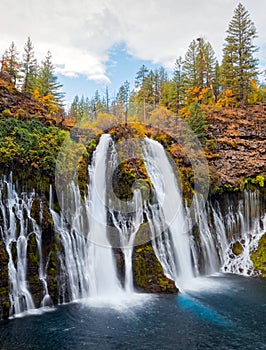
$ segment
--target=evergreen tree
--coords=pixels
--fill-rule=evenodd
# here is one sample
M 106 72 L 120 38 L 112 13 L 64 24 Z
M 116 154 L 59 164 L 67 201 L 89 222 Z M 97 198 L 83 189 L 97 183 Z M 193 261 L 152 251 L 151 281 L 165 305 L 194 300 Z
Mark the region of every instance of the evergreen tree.
M 76 95 L 74 98 L 74 99 L 70 107 L 69 114 L 68 112 L 68 117 L 71 119 L 78 120 L 78 111 L 79 97 Z
M 227 36 L 225 40 L 223 61 L 222 64 L 222 83 L 224 90 L 228 89 L 233 91 L 237 99 L 242 105 L 246 103 L 248 98 L 248 94 L 251 89 L 251 80 L 256 80 L 258 74 L 257 70 L 258 60 L 254 57 L 254 53 L 257 49 L 253 42 L 256 37 L 256 29 L 254 24 L 251 20 L 248 12 L 240 2 L 234 12 L 234 14 L 227 31 Z
M 164 85 L 163 86 L 161 99 L 160 103 L 173 112 L 177 114 L 181 106 L 184 99 L 184 75 L 182 69 L 183 65 L 183 61 L 181 57 L 180 57 L 176 60 L 173 74 L 173 78 L 169 81 L 165 81 Z
M 188 119 L 186 119 L 187 123 L 189 126 L 194 135 L 191 136 L 195 136 L 203 143 L 204 143 L 206 136 L 207 125 L 206 124 L 205 117 L 201 109 L 201 107 L 198 101 L 196 99 L 190 106 Z M 189 134 L 191 135 L 191 131 Z
M 184 98 L 184 78 L 182 70 L 183 62 L 182 57 L 180 57 L 176 60 L 175 64 L 173 80 L 173 89 L 174 107 L 174 111 L 177 115 Z
M 199 49 L 196 40 L 193 40 L 190 44 L 187 52 L 185 55 L 184 63 L 183 68 L 186 86 L 189 87 L 196 87 L 200 85 L 199 79 L 198 66 L 198 61 Z
M 145 122 L 146 120 L 146 110 L 147 92 L 147 77 L 149 72 L 148 68 L 144 65 L 142 65 L 137 73 L 135 80 L 135 85 L 139 90 L 138 96 L 140 96 L 141 100 L 142 103 L 143 101 L 143 118 Z
M 200 95 L 203 89 L 209 88 L 211 92 L 213 91 L 212 82 L 214 78 L 216 60 L 214 51 L 210 43 L 199 37 L 198 42 L 194 39 L 190 44 L 188 50 L 185 56 L 184 65 L 183 63 L 184 81 L 185 87 L 188 92 L 188 99 L 193 98 L 199 98 Z M 192 96 L 190 97 L 190 93 Z
M 22 65 L 23 80 L 22 85 L 22 92 L 24 92 L 32 94 L 33 92 L 34 86 L 37 76 L 37 62 L 34 56 L 34 51 L 32 43 L 30 37 L 28 37 L 27 41 L 24 47 L 24 51 Z
M 128 107 L 130 94 L 130 83 L 127 81 L 125 81 L 121 86 L 119 89 L 117 96 L 117 101 L 120 108 L 119 109 L 119 110 L 123 110 L 125 115 L 125 123 L 127 124 L 128 111 Z
M 6 71 L 8 66 L 8 52 L 9 51 L 5 50 L 1 58 L 1 72 Z
M 221 68 L 218 62 L 219 61 L 216 61 L 214 74 L 213 83 L 214 92 L 217 100 L 218 97 L 221 91 Z
M 57 77 L 54 73 L 55 69 L 52 63 L 52 56 L 50 51 L 48 51 L 47 55 L 42 63 L 42 65 L 39 71 L 37 80 L 36 84 L 39 91 L 40 97 L 46 97 L 51 96 L 51 102 L 60 106 L 62 106 L 64 94 L 61 89 L 63 85 L 59 83 Z
M 9 48 L 6 52 L 5 55 L 5 59 L 4 70 L 8 72 L 14 84 L 15 86 L 18 79 L 19 81 L 20 75 L 19 76 L 20 71 L 19 54 L 14 43 L 15 42 L 12 42 Z

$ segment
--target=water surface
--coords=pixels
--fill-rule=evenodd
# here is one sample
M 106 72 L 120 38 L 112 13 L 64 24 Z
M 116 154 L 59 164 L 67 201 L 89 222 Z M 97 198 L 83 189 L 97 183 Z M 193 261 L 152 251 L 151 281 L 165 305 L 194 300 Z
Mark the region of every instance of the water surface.
M 0 350 L 47 349 L 75 349 L 79 350 L 86 349 L 94 350 L 131 349 L 135 350 L 148 349 L 182 349 L 186 350 L 199 349 L 266 349 L 266 281 L 230 275 L 218 275 L 213 277 L 202 279 L 185 292 L 177 296 L 170 295 L 164 296 L 133 295 L 130 299 L 117 301 L 89 300 L 60 306 L 49 312 L 12 319 L 0 322 Z

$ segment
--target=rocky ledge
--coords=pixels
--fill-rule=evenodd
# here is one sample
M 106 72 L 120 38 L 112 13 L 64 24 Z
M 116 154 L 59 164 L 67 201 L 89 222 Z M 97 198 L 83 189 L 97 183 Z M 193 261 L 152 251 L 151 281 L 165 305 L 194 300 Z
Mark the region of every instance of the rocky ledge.
M 258 105 L 248 107 L 244 109 L 236 108 L 225 108 L 218 110 L 209 110 L 205 112 L 208 125 L 208 140 L 206 149 L 206 153 L 209 164 L 216 181 L 216 186 L 230 185 L 233 187 L 237 187 L 241 185 L 245 179 L 251 177 L 253 178 L 259 175 L 266 177 L 266 105 Z

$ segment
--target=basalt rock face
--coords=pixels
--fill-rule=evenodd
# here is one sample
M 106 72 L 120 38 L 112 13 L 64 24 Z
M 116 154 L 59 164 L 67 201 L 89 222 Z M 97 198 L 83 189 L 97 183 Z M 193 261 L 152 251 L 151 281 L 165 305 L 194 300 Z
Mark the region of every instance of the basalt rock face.
M 62 110 L 55 114 L 49 113 L 47 107 L 40 101 L 36 100 L 32 98 L 27 93 L 22 93 L 15 88 L 13 84 L 9 82 L 7 77 L 3 76 L 3 72 L 0 76 L 0 115 L 2 114 L 3 117 L 15 117 L 16 119 L 25 120 L 34 117 L 41 121 L 47 125 L 56 125 L 67 129 L 70 127 L 65 124 L 64 114 Z
M 6 82 L 0 79 L 0 113 L 5 112 L 6 114 L 10 113 L 11 114 L 16 114 L 19 116 L 26 118 L 34 115 L 38 115 L 39 117 L 47 115 L 47 110 L 41 103 L 31 99 L 29 96 L 20 92 L 10 85 L 5 83 Z
M 252 106 L 245 109 L 223 109 L 216 111 L 206 111 L 206 117 L 208 124 L 208 135 L 209 139 L 207 145 L 209 164 L 212 170 L 216 175 L 216 186 L 221 186 L 229 184 L 235 187 L 239 186 L 243 180 L 250 177 L 254 178 L 258 175 L 266 176 L 266 106 Z

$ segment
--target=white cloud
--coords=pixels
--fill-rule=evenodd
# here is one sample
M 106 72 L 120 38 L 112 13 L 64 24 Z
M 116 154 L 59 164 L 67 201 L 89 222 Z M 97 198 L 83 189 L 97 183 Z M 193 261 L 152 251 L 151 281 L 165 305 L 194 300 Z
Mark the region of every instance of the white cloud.
M 124 42 L 128 52 L 137 58 L 149 60 L 169 67 L 179 55 L 184 55 L 191 40 L 199 36 L 203 36 L 211 42 L 219 59 L 222 54 L 222 48 L 226 29 L 239 0 L 184 0 L 180 1 L 172 0 L 49 0 L 1 0 L 0 43 L 0 54 L 5 50 L 13 39 L 21 52 L 28 35 L 32 38 L 39 59 L 43 59 L 46 53 L 50 48 L 58 72 L 67 76 L 85 75 L 89 79 L 108 82 L 108 78 L 106 74 L 106 64 L 108 60 L 108 53 L 115 44 Z M 264 48 L 260 53 L 260 58 L 264 60 L 266 36 L 264 21 L 266 6 L 265 0 L 242 0 L 257 27 L 259 36 L 257 44 Z

